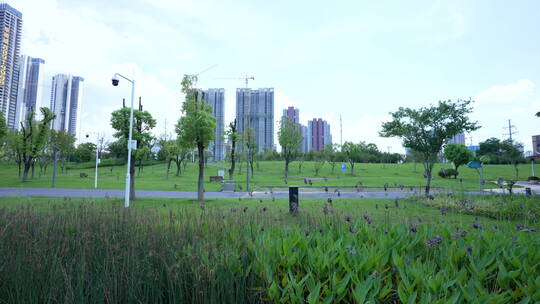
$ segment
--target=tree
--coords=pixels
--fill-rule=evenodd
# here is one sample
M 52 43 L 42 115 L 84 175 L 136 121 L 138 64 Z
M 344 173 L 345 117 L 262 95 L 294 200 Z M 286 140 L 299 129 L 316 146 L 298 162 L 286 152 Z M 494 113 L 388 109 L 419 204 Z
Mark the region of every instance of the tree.
M 157 125 L 155 120 L 148 111 L 143 111 L 141 107 L 138 109 L 133 109 L 133 124 L 132 139 L 137 141 L 137 149 L 143 149 L 151 142 L 153 137 L 150 131 Z M 111 113 L 111 126 L 117 131 L 112 135 L 119 140 L 117 142 L 119 150 L 121 148 L 122 154 L 127 156 L 127 142 L 129 138 L 130 113 L 131 109 L 124 106 L 124 107 Z M 135 193 L 135 161 L 132 161 L 130 165 L 130 201 L 136 200 Z M 135 158 L 136 150 L 132 150 L 132 157 Z
M 28 173 L 37 158 L 43 150 L 50 136 L 50 128 L 52 120 L 57 116 L 48 108 L 42 107 L 40 110 L 42 114 L 42 119 L 39 121 L 34 120 L 35 115 L 35 111 L 30 110 L 24 122 L 21 122 L 20 141 L 17 143 L 20 144 L 19 150 L 21 154 L 21 159 L 24 165 L 22 180 L 24 182 L 28 180 Z
M 236 146 L 238 139 L 237 126 L 237 122 L 235 118 L 234 121 L 230 123 L 228 128 L 226 132 L 226 134 L 231 145 L 230 156 L 231 162 L 231 166 L 229 170 L 229 178 L 231 181 L 234 180 L 234 174 L 236 163 Z
M 249 166 L 250 171 L 251 169 L 251 177 L 255 176 L 254 175 L 254 166 L 255 156 L 258 152 L 256 148 L 256 140 L 254 132 L 252 128 L 248 127 L 244 132 L 242 136 L 242 141 L 244 145 L 247 150 L 247 159 Z
M 472 151 L 468 149 L 465 145 L 461 144 L 454 143 L 450 143 L 445 146 L 444 152 L 444 157 L 453 163 L 456 171 L 458 171 L 458 167 L 467 163 L 474 158 Z
M 53 130 L 51 134 L 51 152 L 53 155 L 53 162 L 60 161 L 60 166 L 63 173 L 67 173 L 67 162 L 69 161 L 75 150 L 74 145 L 76 140 L 74 135 L 67 132 L 63 130 Z
M 300 125 L 288 119 L 282 119 L 280 123 L 278 134 L 278 139 L 282 150 L 281 153 L 285 161 L 285 178 L 289 177 L 288 176 L 289 164 L 295 160 L 299 155 L 299 151 L 303 138 L 300 131 Z
M 2 148 L 3 144 L 8 132 L 7 131 L 7 126 L 3 111 L 0 111 L 0 148 Z
M 354 171 L 355 163 L 360 162 L 362 159 L 362 148 L 360 144 L 356 144 L 347 141 L 343 144 L 342 149 L 342 153 L 344 154 L 346 161 L 350 163 L 351 169 L 351 175 L 355 176 L 354 175 Z
M 204 202 L 204 154 L 206 149 L 214 138 L 215 134 L 216 120 L 212 113 L 212 108 L 203 101 L 198 94 L 203 94 L 193 88 L 197 80 L 197 75 L 184 75 L 181 83 L 182 91 L 185 95 L 185 100 L 182 106 L 182 113 L 185 115 L 180 118 L 176 127 L 176 131 L 179 137 L 182 137 L 182 142 L 187 146 L 196 148 L 198 153 L 199 159 L 198 190 L 198 202 Z
M 74 155 L 75 160 L 79 162 L 87 162 L 91 161 L 94 157 L 96 152 L 96 148 L 97 148 L 96 144 L 90 142 L 86 142 L 86 143 L 79 144 L 75 150 Z
M 318 176 L 320 171 L 324 166 L 327 160 L 327 158 L 325 154 L 325 150 L 323 148 L 323 150 L 314 154 L 314 159 L 313 159 L 315 162 L 313 167 L 314 169 L 315 176 Z
M 517 181 L 519 178 L 519 169 L 518 167 L 519 163 L 525 162 L 525 160 L 522 153 L 523 145 L 519 143 L 514 143 L 512 140 L 508 139 L 502 142 L 501 145 L 502 154 L 501 157 L 503 161 L 510 164 L 514 166 L 515 172 L 515 180 Z
M 478 130 L 478 123 L 469 121 L 468 115 L 473 109 L 469 106 L 472 100 L 459 100 L 456 102 L 449 101 L 439 101 L 437 106 L 423 107 L 417 110 L 415 109 L 400 107 L 398 111 L 391 113 L 392 121 L 383 123 L 380 135 L 384 137 L 398 137 L 402 139 L 404 146 L 415 150 L 421 154 L 421 160 L 425 170 L 426 181 L 425 194 L 429 194 L 432 178 L 432 170 L 434 165 L 437 160 L 437 156 L 443 145 L 446 141 L 461 132 Z

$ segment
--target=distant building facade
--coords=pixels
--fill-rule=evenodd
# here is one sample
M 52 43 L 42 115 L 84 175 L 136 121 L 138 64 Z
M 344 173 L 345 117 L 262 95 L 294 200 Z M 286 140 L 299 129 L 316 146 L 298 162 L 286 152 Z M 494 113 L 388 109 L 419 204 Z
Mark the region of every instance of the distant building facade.
M 448 143 L 453 143 L 465 145 L 465 135 L 464 133 L 460 133 L 456 135 L 449 140 Z
M 532 136 L 532 155 L 535 156 L 540 156 L 540 135 L 536 135 Z
M 208 159 L 215 161 L 222 161 L 225 159 L 224 138 L 224 88 L 210 88 L 212 89 L 204 90 L 198 89 L 197 91 L 204 94 L 198 94 L 199 98 L 203 98 L 206 104 L 210 105 L 212 108 L 212 114 L 216 119 L 215 138 L 210 144 L 208 149 L 212 154 Z
M 311 145 L 310 149 L 317 152 L 322 151 L 327 144 L 332 144 L 332 138 L 330 130 L 330 125 L 324 120 L 321 119 L 321 118 L 315 119 L 308 121 L 308 125 L 307 127 L 308 131 L 308 135 L 311 139 Z
M 257 152 L 262 153 L 266 149 L 274 150 L 274 88 L 262 88 L 257 90 L 253 90 L 249 88 L 238 88 L 236 91 L 236 109 L 237 129 L 240 135 L 248 128 L 252 129 L 254 133 Z
M 298 124 L 299 122 L 299 109 L 294 107 L 289 106 L 288 108 L 283 110 L 283 116 L 288 118 L 289 120 Z
M 77 129 L 80 125 L 82 101 L 84 79 L 81 77 L 62 74 L 56 74 L 52 80 L 51 97 L 50 108 L 56 116 L 52 123 L 52 129 L 57 130 L 63 130 L 73 135 L 77 136 Z
M 0 111 L 4 114 L 8 128 L 13 129 L 17 127 L 16 123 L 17 105 L 19 78 L 19 64 L 20 48 L 22 28 L 22 13 L 5 3 L 1 3 L 0 6 L 0 93 Z
M 39 114 L 39 109 L 42 105 L 41 99 L 43 95 L 44 67 L 45 60 L 39 58 L 35 58 L 24 55 L 20 56 L 19 73 L 19 77 L 18 94 L 15 121 L 15 128 L 20 129 L 20 122 L 24 121 L 29 111 L 33 110 L 36 114 L 36 118 Z

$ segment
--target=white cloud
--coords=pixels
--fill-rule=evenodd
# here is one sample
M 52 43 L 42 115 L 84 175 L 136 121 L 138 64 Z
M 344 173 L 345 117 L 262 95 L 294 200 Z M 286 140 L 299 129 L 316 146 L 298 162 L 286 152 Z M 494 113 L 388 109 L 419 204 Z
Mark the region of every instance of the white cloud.
M 478 93 L 474 99 L 480 104 L 509 104 L 509 102 L 516 102 L 520 104 L 531 98 L 535 92 L 536 86 L 531 80 L 527 79 L 521 79 L 514 83 L 509 84 L 505 85 L 496 85 Z

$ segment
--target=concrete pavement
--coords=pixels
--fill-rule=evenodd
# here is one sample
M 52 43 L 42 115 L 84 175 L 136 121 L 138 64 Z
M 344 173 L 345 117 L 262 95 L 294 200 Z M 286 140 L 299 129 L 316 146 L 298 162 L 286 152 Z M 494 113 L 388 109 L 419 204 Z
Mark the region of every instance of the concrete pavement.
M 56 197 L 82 197 L 103 198 L 107 197 L 124 198 L 124 190 L 108 189 L 81 189 L 59 188 L 14 188 L 0 188 L 0 197 L 27 196 Z M 332 198 L 386 198 L 390 199 L 397 198 L 402 198 L 415 195 L 417 193 L 405 192 L 340 192 L 339 196 L 333 192 L 300 192 L 301 198 L 319 198 L 323 199 Z M 244 192 L 205 192 L 205 198 L 266 198 L 288 198 L 288 192 L 254 192 L 251 194 Z M 139 190 L 135 192 L 137 197 L 172 198 L 191 198 L 195 199 L 198 193 L 194 191 L 168 191 L 146 190 Z

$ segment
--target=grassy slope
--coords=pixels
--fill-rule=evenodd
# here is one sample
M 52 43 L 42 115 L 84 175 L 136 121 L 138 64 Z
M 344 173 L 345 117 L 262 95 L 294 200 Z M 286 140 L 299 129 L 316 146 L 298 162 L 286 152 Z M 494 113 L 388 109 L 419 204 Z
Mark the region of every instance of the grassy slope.
M 395 183 L 410 186 L 421 186 L 425 183 L 422 173 L 423 169 L 420 164 L 416 165 L 407 163 L 408 164 L 356 164 L 355 176 L 350 176 L 350 167 L 346 173 L 341 173 L 338 164 L 332 174 L 330 165 L 326 164 L 320 173 L 318 177 L 329 177 L 328 181 L 315 181 L 314 186 L 354 186 L 358 181 L 362 181 L 364 186 L 371 187 L 381 187 L 387 182 L 391 187 Z M 140 176 L 136 176 L 136 189 L 141 190 L 174 190 L 176 184 L 178 190 L 196 190 L 197 164 L 189 163 L 186 172 L 179 177 L 174 176 L 174 165 L 172 169 L 173 173 L 166 180 L 165 173 L 166 166 L 163 164 L 144 167 L 144 172 Z M 11 164 L 0 163 L 0 187 L 51 187 L 52 166 L 48 167 L 47 174 L 37 177 L 38 168 L 36 168 L 36 178 L 24 184 L 17 179 L 17 167 Z M 260 187 L 269 186 L 285 186 L 283 179 L 283 162 L 260 162 L 252 181 Z M 58 174 L 57 187 L 62 188 L 93 188 L 94 180 L 94 169 L 70 169 L 68 174 Z M 125 180 L 125 167 L 121 166 L 100 168 L 98 187 L 102 189 L 123 189 Z M 486 179 L 492 181 L 501 176 L 507 179 L 512 179 L 515 175 L 513 167 L 509 165 L 487 165 L 484 170 Z M 293 162 L 291 166 L 289 184 L 304 185 L 303 180 L 295 177 L 315 177 L 312 162 L 304 162 L 302 172 L 298 170 L 298 162 Z M 475 170 L 465 167 L 461 167 L 460 172 L 465 190 L 478 190 L 478 175 Z M 446 187 L 458 190 L 460 189 L 459 180 L 443 179 L 436 176 L 433 182 L 434 186 Z M 208 183 L 208 176 L 217 174 L 218 168 L 209 166 L 205 173 L 206 191 L 218 191 L 220 187 L 218 183 Z M 525 180 L 530 174 L 530 165 L 524 163 L 520 167 L 520 180 Z M 236 174 L 235 178 L 245 186 L 245 173 Z M 449 168 L 451 164 L 437 164 L 434 170 L 435 174 L 441 168 Z M 88 173 L 88 178 L 80 178 L 79 173 Z

